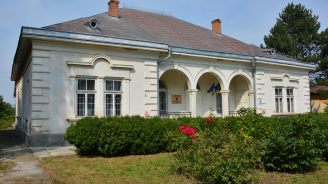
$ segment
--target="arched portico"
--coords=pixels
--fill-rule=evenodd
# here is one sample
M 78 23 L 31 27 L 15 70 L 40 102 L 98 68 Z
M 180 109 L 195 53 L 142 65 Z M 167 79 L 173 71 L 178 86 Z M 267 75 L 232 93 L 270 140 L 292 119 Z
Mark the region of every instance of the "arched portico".
M 159 111 L 160 115 L 164 115 L 170 113 L 179 113 L 184 114 L 182 113 L 190 112 L 189 92 L 188 90 L 190 89 L 191 85 L 189 77 L 183 72 L 177 69 L 169 69 L 164 72 L 160 73 L 159 84 Z
M 222 79 L 215 73 L 211 71 L 208 71 L 197 77 L 197 107 L 196 112 L 197 116 L 208 116 L 212 115 L 219 116 L 223 115 L 222 106 L 223 108 L 221 91 L 224 87 L 224 83 Z
M 249 108 L 253 107 L 254 103 L 254 98 L 252 89 L 252 83 L 251 78 L 247 75 L 241 73 L 237 73 L 237 74 L 232 76 L 229 81 L 229 110 L 230 114 L 234 113 L 243 107 L 245 108 Z

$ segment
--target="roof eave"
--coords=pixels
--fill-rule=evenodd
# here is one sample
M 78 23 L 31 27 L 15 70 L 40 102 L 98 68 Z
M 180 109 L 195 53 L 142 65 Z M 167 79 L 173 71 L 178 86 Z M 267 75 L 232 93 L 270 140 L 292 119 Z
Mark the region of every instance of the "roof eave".
M 168 50 L 168 46 L 164 44 L 154 43 L 141 41 L 124 39 L 93 35 L 77 33 L 58 31 L 48 30 L 39 28 L 23 27 L 22 29 L 22 33 L 24 37 L 31 38 L 48 39 L 62 41 L 67 41 L 81 43 L 89 42 L 89 43 L 106 45 L 110 46 L 125 47 L 129 47 L 142 48 L 147 50 L 162 51 L 166 51 Z
M 316 68 L 316 66 L 312 64 L 310 64 L 299 62 L 289 61 L 277 59 L 263 57 L 257 56 L 255 56 L 256 61 L 257 63 L 261 63 L 275 65 L 286 66 L 290 67 L 299 68 L 310 70 L 315 70 Z

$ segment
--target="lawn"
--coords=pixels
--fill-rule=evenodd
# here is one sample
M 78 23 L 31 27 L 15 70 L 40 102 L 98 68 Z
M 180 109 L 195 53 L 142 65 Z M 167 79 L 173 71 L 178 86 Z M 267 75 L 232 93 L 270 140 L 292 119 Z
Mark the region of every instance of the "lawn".
M 288 183 L 299 184 L 328 184 L 328 162 L 320 162 L 319 165 L 319 169 L 316 171 L 311 173 L 303 174 L 293 174 L 281 173 L 273 172 L 269 173 L 265 172 L 257 172 L 255 177 L 253 178 L 257 178 L 258 182 L 258 183 L 265 184 L 284 184 Z
M 171 167 L 174 164 L 173 155 L 168 153 L 163 153 L 161 154 L 142 156 L 133 156 L 109 158 L 96 157 L 92 158 L 75 156 L 62 157 L 46 158 L 41 161 L 43 167 L 51 180 L 55 183 L 84 184 L 82 183 L 114 183 L 131 183 L 135 184 L 140 183 L 180 183 L 191 184 L 196 182 L 183 176 L 175 174 Z
M 172 153 L 163 153 L 161 154 L 142 156 L 133 156 L 109 158 L 97 157 L 83 157 L 75 156 L 46 158 L 41 161 L 44 169 L 45 169 L 47 174 L 54 183 L 68 183 L 72 184 L 95 183 L 137 183 L 186 183 L 191 184 L 197 182 L 184 176 L 175 174 L 172 168 L 174 162 Z M 294 183 L 301 184 L 321 184 L 328 183 L 327 177 L 328 169 L 328 162 L 320 162 L 319 166 L 320 168 L 316 172 L 305 174 L 293 174 L 277 173 L 275 172 L 269 173 L 258 171 L 252 177 L 258 181 L 255 183 L 272 184 Z

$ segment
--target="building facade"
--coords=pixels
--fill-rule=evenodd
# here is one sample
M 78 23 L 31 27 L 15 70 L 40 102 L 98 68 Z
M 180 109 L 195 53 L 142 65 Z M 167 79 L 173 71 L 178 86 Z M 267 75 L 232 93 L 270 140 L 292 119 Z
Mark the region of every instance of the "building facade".
M 265 50 L 236 40 L 221 33 L 221 21 L 217 19 L 212 22 L 213 29 L 209 30 L 180 20 L 173 17 L 127 8 L 119 8 L 118 1 L 111 0 L 108 4 L 110 12 L 40 28 L 23 27 L 13 65 L 12 78 L 15 83 L 15 90 L 17 114 L 17 127 L 26 135 L 28 144 L 32 146 L 64 144 L 63 135 L 68 127 L 82 117 L 91 116 L 123 116 L 127 115 L 156 116 L 187 115 L 196 116 L 232 116 L 238 109 L 251 107 L 266 116 L 281 114 L 306 113 L 310 111 L 309 71 L 315 69 L 313 65 L 301 63 L 292 58 L 276 53 L 272 50 Z

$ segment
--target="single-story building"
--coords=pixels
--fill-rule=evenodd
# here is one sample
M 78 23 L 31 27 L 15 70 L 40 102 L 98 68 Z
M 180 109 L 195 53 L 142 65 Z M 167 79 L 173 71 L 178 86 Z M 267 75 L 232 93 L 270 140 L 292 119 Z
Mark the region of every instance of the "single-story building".
M 311 110 L 311 112 L 316 112 L 323 113 L 325 109 L 328 105 L 328 86 L 322 85 L 317 85 L 310 88 Z
M 39 28 L 22 27 L 16 54 L 13 62 L 11 79 L 15 82 L 15 91 L 17 114 L 17 127 L 26 135 L 29 146 L 64 144 L 63 135 L 68 127 L 80 118 L 88 116 L 122 116 L 129 115 L 152 116 L 188 115 L 195 116 L 230 116 L 242 107 L 255 109 L 266 116 L 310 112 L 309 71 L 315 68 L 313 65 L 302 63 L 291 57 L 277 53 L 273 50 L 263 49 L 237 40 L 222 33 L 220 19 L 212 20 L 212 31 L 171 16 L 128 8 L 120 8 L 117 0 L 111 0 L 108 4 L 108 12 Z

